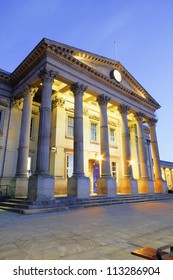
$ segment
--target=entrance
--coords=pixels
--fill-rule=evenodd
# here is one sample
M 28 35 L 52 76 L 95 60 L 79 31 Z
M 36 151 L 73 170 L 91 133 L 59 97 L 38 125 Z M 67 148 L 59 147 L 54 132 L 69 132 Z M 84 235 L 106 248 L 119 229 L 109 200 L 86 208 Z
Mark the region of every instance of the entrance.
M 90 193 L 94 195 L 98 194 L 97 193 L 97 179 L 101 178 L 100 177 L 100 165 L 98 161 L 94 160 L 90 160 L 89 162 L 90 178 Z

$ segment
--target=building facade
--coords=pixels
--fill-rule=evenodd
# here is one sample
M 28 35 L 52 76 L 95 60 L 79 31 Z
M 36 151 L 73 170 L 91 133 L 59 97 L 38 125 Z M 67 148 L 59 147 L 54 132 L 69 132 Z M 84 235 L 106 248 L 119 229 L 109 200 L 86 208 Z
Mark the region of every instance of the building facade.
M 166 191 L 167 187 L 162 175 L 156 131 L 155 111 L 161 107 L 151 96 L 135 79 L 120 62 L 50 40 L 44 38 L 12 73 L 0 70 L 0 179 L 1 188 L 8 185 L 8 190 L 15 196 L 25 196 L 34 200 L 51 200 L 56 195 L 65 195 L 83 197 L 88 197 L 92 195 L 101 195 L 114 196 L 119 194 L 161 193 Z
M 167 187 L 169 190 L 173 190 L 173 162 L 163 161 L 161 161 L 161 165 L 162 177 L 163 179 L 166 183 Z

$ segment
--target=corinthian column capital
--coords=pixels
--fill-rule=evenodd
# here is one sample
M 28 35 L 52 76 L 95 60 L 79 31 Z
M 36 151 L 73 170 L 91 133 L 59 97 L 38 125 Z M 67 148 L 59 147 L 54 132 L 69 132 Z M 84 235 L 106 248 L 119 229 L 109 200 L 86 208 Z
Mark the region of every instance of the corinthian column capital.
M 130 109 L 130 106 L 124 104 L 120 104 L 118 107 L 118 111 L 122 114 L 127 114 Z
M 43 69 L 39 72 L 39 77 L 41 78 L 42 82 L 49 82 L 53 83 L 54 80 L 56 76 L 56 74 L 53 70 L 49 70 L 45 68 Z
M 83 95 L 84 92 L 87 88 L 87 86 L 79 83 L 78 82 L 73 84 L 72 83 L 71 90 L 72 91 L 74 95 Z
M 23 88 L 22 92 L 24 97 L 30 96 L 28 97 L 34 97 L 35 93 L 37 92 L 38 88 L 35 88 L 27 84 L 23 87 Z
M 147 121 L 147 122 L 149 125 L 150 126 L 155 126 L 157 122 L 158 121 L 154 118 L 149 118 Z
M 134 114 L 134 116 L 138 121 L 142 121 L 145 116 L 145 114 L 141 112 L 138 112 Z
M 97 101 L 100 106 L 102 105 L 106 105 L 107 107 L 107 104 L 110 100 L 111 98 L 107 96 L 106 97 L 103 93 L 101 96 L 100 94 L 97 98 Z

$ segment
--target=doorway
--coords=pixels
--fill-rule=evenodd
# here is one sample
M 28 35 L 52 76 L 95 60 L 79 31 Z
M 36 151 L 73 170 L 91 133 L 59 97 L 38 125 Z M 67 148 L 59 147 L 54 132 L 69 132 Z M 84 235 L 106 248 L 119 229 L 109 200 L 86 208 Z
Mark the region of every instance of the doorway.
M 97 193 L 97 179 L 101 178 L 100 177 L 100 166 L 99 161 L 95 160 L 89 160 L 89 164 L 90 180 L 90 194 L 92 195 L 96 195 Z

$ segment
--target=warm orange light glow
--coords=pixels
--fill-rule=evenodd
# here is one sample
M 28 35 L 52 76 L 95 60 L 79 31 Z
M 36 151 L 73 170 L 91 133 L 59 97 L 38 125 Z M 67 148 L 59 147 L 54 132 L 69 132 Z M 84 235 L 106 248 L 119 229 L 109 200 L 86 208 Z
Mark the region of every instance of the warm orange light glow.
M 98 161 L 101 161 L 103 157 L 101 156 L 103 155 L 97 155 L 96 158 Z
M 132 165 L 136 162 L 134 160 L 130 160 L 130 165 Z

